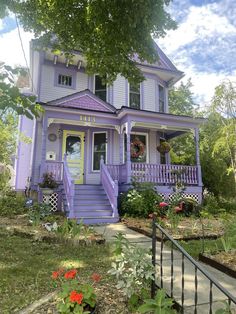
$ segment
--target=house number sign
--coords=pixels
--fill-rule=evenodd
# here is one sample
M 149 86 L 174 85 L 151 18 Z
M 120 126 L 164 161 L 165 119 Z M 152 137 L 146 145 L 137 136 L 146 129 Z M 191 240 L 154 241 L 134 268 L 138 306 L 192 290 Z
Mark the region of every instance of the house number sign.
M 84 115 L 80 115 L 80 121 L 91 122 L 96 122 L 96 121 L 95 117 L 91 116 Z

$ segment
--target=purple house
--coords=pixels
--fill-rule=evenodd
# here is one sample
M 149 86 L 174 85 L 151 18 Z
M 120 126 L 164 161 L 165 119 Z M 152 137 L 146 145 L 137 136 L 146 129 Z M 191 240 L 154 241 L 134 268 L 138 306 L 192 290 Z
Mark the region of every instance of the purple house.
M 186 186 L 185 195 L 190 196 L 201 202 L 202 188 L 201 170 L 198 143 L 199 139 L 198 130 L 201 119 L 187 116 L 179 116 L 168 113 L 168 89 L 184 76 L 172 63 L 161 50 L 157 47 L 160 59 L 154 64 L 136 62 L 146 78 L 139 86 L 133 86 L 123 77 L 119 75 L 111 86 L 104 85 L 99 75 L 87 75 L 86 70 L 86 61 L 80 53 L 76 51 L 73 60 L 69 62 L 64 55 L 54 55 L 50 50 L 42 51 L 35 50 L 31 42 L 30 61 L 32 84 L 32 92 L 36 94 L 38 102 L 43 106 L 45 113 L 38 119 L 30 120 L 25 117 L 20 117 L 19 130 L 33 139 L 30 145 L 19 141 L 16 163 L 16 175 L 15 186 L 16 190 L 23 190 L 27 184 L 36 191 L 44 173 L 52 172 L 59 184 L 59 188 L 49 197 L 53 207 L 58 206 L 68 213 L 68 217 L 83 218 L 85 223 L 116 222 L 119 218 L 117 208 L 117 198 L 120 192 L 127 190 L 132 178 L 144 182 L 151 182 L 155 184 L 157 191 L 167 199 L 171 197 L 172 191 L 170 187 L 176 182 L 177 172 Z M 172 165 L 169 152 L 160 152 L 156 149 L 163 142 L 187 132 L 193 132 L 195 140 L 196 154 L 196 164 L 191 166 Z

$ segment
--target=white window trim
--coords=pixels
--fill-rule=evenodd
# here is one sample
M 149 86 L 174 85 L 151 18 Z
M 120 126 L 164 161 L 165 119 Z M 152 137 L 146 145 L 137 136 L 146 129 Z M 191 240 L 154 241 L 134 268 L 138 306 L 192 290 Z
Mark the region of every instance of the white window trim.
M 142 87 L 141 89 L 142 85 L 141 84 L 143 83 L 139 83 L 140 85 L 140 109 L 136 109 L 139 110 L 141 110 L 143 106 L 142 101 Z M 130 107 L 130 84 L 128 81 L 128 86 L 127 91 L 128 89 L 127 93 L 128 91 L 128 107 Z
M 94 75 L 93 84 L 93 92 L 95 96 L 95 84 L 96 76 L 100 76 L 97 74 Z M 108 102 L 108 95 L 109 97 L 108 89 L 108 85 L 106 82 L 106 102 Z M 102 98 L 101 100 L 103 101 Z
M 99 170 L 95 170 L 93 169 L 94 157 L 94 134 L 104 134 L 105 132 L 106 136 L 106 146 L 105 144 L 106 150 L 106 164 L 108 160 L 107 161 L 108 154 L 107 150 L 108 144 L 107 146 L 108 142 L 108 132 L 106 131 L 95 131 L 97 132 L 92 132 L 92 163 L 91 168 L 93 173 L 98 173 L 101 171 Z
M 146 138 L 146 152 L 147 150 L 146 162 L 142 162 L 145 163 L 149 163 L 149 133 L 145 132 L 131 132 L 130 135 L 134 135 L 132 134 L 139 135 L 144 135 Z M 123 162 L 125 162 L 125 136 L 124 134 L 124 139 L 123 143 L 124 141 L 123 150 Z M 142 163 L 141 161 L 140 163 Z
M 160 112 L 160 100 L 159 87 L 160 85 L 163 89 L 164 93 L 164 111 L 161 113 L 166 113 L 166 87 L 164 86 L 159 82 L 158 83 L 158 112 Z

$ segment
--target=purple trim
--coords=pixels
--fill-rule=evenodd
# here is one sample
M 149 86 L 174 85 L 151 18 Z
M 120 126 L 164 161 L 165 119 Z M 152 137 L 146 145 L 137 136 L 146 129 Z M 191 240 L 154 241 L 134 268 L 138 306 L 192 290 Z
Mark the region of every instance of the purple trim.
M 147 64 L 137 63 L 138 66 L 145 67 L 157 70 L 163 72 L 167 72 L 175 74 L 174 76 L 180 77 L 185 73 L 183 72 L 178 70 L 174 70 L 160 67 L 159 66 L 151 65 Z
M 83 179 L 83 183 L 86 184 L 87 176 L 87 158 L 88 142 L 88 129 L 84 131 L 85 133 L 84 149 L 84 167 L 83 171 L 84 175 Z
M 35 171 L 35 167 L 36 151 L 37 136 L 38 132 L 38 122 L 36 119 L 35 121 L 34 137 L 33 142 L 33 149 L 32 147 L 33 152 L 31 168 L 31 184 L 34 184 L 35 180 L 34 181 Z
M 40 181 L 44 172 L 44 170 L 46 159 L 46 147 L 47 131 L 47 124 L 48 118 L 46 114 L 43 118 L 42 123 L 42 144 L 41 153 L 42 151 L 41 157 L 42 155 L 41 159 L 40 172 L 40 177 L 39 179 Z
M 70 65 L 67 67 L 66 68 L 66 64 L 61 62 L 57 62 L 55 65 L 52 60 L 50 60 L 44 59 L 44 60 L 43 64 L 47 66 L 57 67 L 61 69 L 62 70 L 66 70 L 73 71 L 77 73 L 78 72 L 85 73 L 85 69 L 84 67 L 80 67 L 80 69 L 75 65 Z
M 40 97 L 41 93 L 41 90 L 42 76 L 43 63 L 45 55 L 45 52 L 40 51 L 39 60 L 39 74 L 38 79 L 37 92 L 38 96 L 37 97 L 38 101 L 40 101 L 41 95 Z
M 67 68 L 59 68 L 55 67 L 54 72 L 54 86 L 59 87 L 70 89 L 76 89 L 76 76 L 77 72 L 74 71 Z M 58 76 L 60 75 L 71 76 L 72 78 L 72 86 L 62 85 L 61 86 L 58 82 Z
M 22 132 L 23 122 L 22 124 L 23 116 L 19 116 L 18 129 L 19 135 L 18 134 L 18 139 L 17 143 L 18 141 L 17 153 L 17 157 L 15 161 L 16 178 L 15 179 L 15 186 L 16 190 L 18 188 L 19 174 L 19 159 L 21 152 L 21 147 L 20 136 L 19 136 L 21 132 Z
M 153 73 L 154 74 L 150 73 L 144 72 L 143 73 L 146 79 L 147 78 L 153 79 L 158 83 L 159 83 L 165 87 L 167 87 L 168 83 L 160 78 L 158 75 Z
M 140 109 L 143 110 L 144 108 L 144 82 L 141 82 L 140 85 L 140 95 L 141 93 L 140 98 Z

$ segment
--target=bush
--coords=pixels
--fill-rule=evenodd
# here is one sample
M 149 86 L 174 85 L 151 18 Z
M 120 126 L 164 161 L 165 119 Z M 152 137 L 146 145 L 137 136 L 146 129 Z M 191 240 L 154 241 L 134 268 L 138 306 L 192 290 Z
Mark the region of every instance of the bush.
M 230 212 L 235 213 L 236 211 L 236 200 L 234 199 L 228 199 L 230 200 L 222 199 L 223 198 L 219 199 L 218 204 L 219 202 L 219 207 L 223 209 L 227 212 Z
M 211 214 L 217 214 L 219 211 L 220 207 L 218 203 L 217 198 L 211 193 L 207 193 L 209 194 L 205 195 L 203 202 L 203 206 L 204 210 Z
M 149 183 L 148 184 L 144 183 L 133 183 L 133 187 L 128 192 L 124 193 L 121 199 L 120 206 L 120 214 L 124 216 L 137 217 L 148 217 L 148 215 L 156 210 L 156 206 L 162 199 L 160 195 L 158 195 L 154 189 L 154 185 Z
M 20 195 L 13 191 L 8 191 L 5 195 L 0 198 L 0 216 L 14 217 L 14 216 L 19 214 L 23 214 L 27 212 L 27 208 L 25 206 L 25 198 L 21 195 Z

